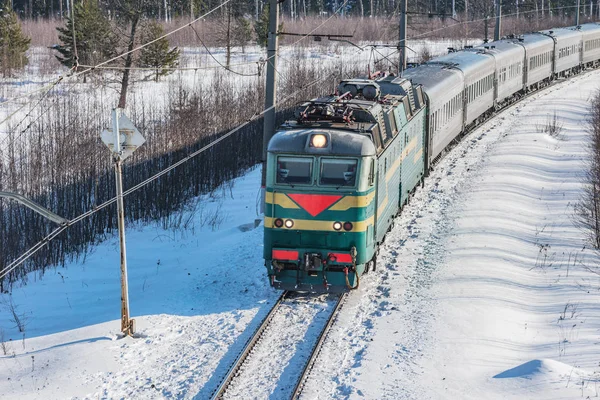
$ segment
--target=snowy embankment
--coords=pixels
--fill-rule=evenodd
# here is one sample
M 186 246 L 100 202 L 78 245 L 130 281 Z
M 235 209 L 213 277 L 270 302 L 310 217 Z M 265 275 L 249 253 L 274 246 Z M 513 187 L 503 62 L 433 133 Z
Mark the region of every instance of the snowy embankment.
M 0 393 L 7 398 L 28 399 L 89 398 L 161 398 L 194 397 L 205 386 L 215 388 L 217 376 L 211 377 L 216 369 L 223 372 L 251 332 L 248 327 L 257 325 L 279 295 L 268 287 L 262 257 L 262 225 L 254 230 L 260 170 L 256 169 L 236 180 L 232 191 L 227 186 L 202 199 L 192 220 L 186 224 L 192 229 L 184 232 L 165 231 L 157 227 L 127 228 L 130 304 L 140 338 L 117 339 L 120 328 L 119 252 L 116 238 L 103 243 L 83 262 L 48 271 L 42 279 L 36 281 L 34 273 L 27 285 L 13 290 L 12 296 L 0 295 L 0 329 L 4 330 L 8 354 L 4 356 L 0 347 Z M 18 315 L 25 324 L 26 339 L 23 343 L 7 306 L 11 302 L 15 304 Z
M 594 374 L 599 357 L 598 280 L 579 264 L 594 265 L 593 253 L 583 249 L 583 233 L 572 226 L 572 209 L 580 194 L 585 152 L 585 117 L 591 94 L 600 86 L 598 70 L 559 84 L 516 105 L 468 136 L 441 162 L 398 219 L 381 252 L 378 270 L 361 280 L 361 289 L 351 294 L 308 382 L 305 398 L 433 399 L 568 398 L 596 396 Z M 172 232 L 153 227 L 127 228 L 131 312 L 137 323 L 140 337 L 119 339 L 119 295 L 118 244 L 114 238 L 101 245 L 82 262 L 47 272 L 41 281 L 32 274 L 28 285 L 0 297 L 0 327 L 5 334 L 7 355 L 0 354 L 0 393 L 7 398 L 137 398 L 207 398 L 249 335 L 277 297 L 264 276 L 261 227 L 254 229 L 260 172 L 255 170 L 201 202 L 187 232 Z M 556 140 L 540 130 L 555 110 L 563 125 L 563 136 Z M 6 305 L 12 303 L 26 328 L 23 342 Z M 269 351 L 294 352 L 294 348 L 278 347 Z
M 400 216 L 381 251 L 379 272 L 363 280 L 362 296 L 353 296 L 322 360 L 313 374 L 307 398 L 466 399 L 568 399 L 598 395 L 600 312 L 597 276 L 582 267 L 599 265 L 596 255 L 584 248 L 584 234 L 573 225 L 573 206 L 580 198 L 586 153 L 585 122 L 591 96 L 600 87 L 598 70 L 557 85 L 522 102 L 467 136 L 437 167 L 426 184 Z M 542 130 L 555 111 L 564 130 L 558 140 Z

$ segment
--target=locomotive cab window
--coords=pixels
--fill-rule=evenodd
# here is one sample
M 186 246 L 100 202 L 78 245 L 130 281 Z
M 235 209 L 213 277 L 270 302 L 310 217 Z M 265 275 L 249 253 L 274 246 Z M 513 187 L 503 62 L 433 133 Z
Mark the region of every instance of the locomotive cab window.
M 347 186 L 351 187 L 355 186 L 357 166 L 357 160 L 349 159 L 321 159 L 321 170 L 320 174 L 319 185 L 330 186 Z
M 277 158 L 277 170 L 276 183 L 281 184 L 311 184 L 312 182 L 313 159 L 305 157 L 285 157 L 281 156 Z

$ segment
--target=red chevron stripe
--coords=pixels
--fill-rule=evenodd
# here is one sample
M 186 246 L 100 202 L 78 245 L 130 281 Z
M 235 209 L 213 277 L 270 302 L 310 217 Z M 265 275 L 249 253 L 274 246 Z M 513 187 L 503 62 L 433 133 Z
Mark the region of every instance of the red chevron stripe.
M 322 212 L 327 209 L 336 202 L 344 196 L 338 195 L 328 195 L 306 194 L 287 194 L 291 199 L 312 216 L 314 217 Z

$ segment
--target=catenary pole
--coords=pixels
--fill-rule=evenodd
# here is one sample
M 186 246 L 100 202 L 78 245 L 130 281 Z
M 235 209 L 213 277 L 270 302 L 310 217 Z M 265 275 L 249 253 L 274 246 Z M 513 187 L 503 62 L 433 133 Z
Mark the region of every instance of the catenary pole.
M 279 0 L 269 0 L 269 21 L 266 82 L 265 105 L 265 109 L 268 110 L 264 115 L 263 140 L 262 166 L 261 187 L 261 209 L 264 213 L 264 195 L 266 184 L 266 174 L 267 146 L 275 131 L 276 101 L 276 93 L 277 81 L 276 77 L 277 59 L 278 44 L 279 6 Z
M 122 108 L 115 108 L 112 112 L 112 130 L 103 130 L 101 134 L 101 139 L 108 147 L 111 152 L 115 166 L 115 175 L 116 197 L 120 251 L 121 289 L 121 329 L 123 333 L 128 336 L 133 336 L 135 329 L 135 319 L 130 319 L 129 308 L 127 268 L 127 264 L 125 238 L 125 225 L 122 176 L 122 164 L 125 159 L 132 155 L 134 151 L 144 143 L 145 139 L 127 116 L 123 112 Z
M 407 22 L 407 0 L 401 0 L 401 8 L 399 26 L 399 42 L 398 46 L 399 54 L 399 75 L 401 76 L 407 65 L 406 48 Z
M 500 40 L 501 32 L 501 0 L 496 0 L 496 24 L 494 34 L 494 40 L 496 41 Z
M 575 26 L 579 26 L 580 22 L 580 0 L 577 0 L 576 14 L 575 17 Z
M 114 145 L 115 174 L 117 202 L 120 255 L 121 283 L 121 331 L 126 335 L 131 336 L 134 332 L 133 324 L 130 320 L 129 309 L 127 266 L 125 232 L 125 225 L 122 178 L 121 139 L 120 137 L 119 126 L 120 109 L 118 108 L 112 110 L 113 128 L 113 132 L 115 136 Z

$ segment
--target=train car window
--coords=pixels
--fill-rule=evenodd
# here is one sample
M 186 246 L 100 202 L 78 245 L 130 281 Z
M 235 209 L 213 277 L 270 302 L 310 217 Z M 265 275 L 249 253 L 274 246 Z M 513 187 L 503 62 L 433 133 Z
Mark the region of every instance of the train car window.
M 313 158 L 305 157 L 289 157 L 279 156 L 277 159 L 277 172 L 276 183 L 281 184 L 311 184 L 312 182 Z
M 371 159 L 370 166 L 369 175 L 368 180 L 369 178 L 368 184 L 369 182 L 369 186 L 373 186 L 375 182 L 375 175 L 374 171 L 375 165 L 375 160 L 373 159 Z
M 330 186 L 348 186 L 352 187 L 355 186 L 356 180 L 357 160 L 349 159 L 331 159 L 321 158 L 321 170 L 320 174 L 319 185 Z

